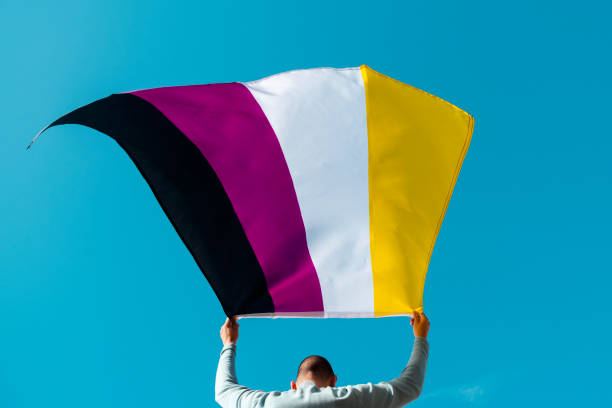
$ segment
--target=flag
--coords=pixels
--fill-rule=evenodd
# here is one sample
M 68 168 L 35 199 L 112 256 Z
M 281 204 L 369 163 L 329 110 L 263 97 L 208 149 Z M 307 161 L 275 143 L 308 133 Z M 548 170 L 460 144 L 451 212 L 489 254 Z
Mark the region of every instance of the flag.
M 410 314 L 415 310 L 422 310 L 425 279 L 432 250 L 473 132 L 473 118 L 461 109 L 433 95 L 379 73 L 365 65 L 353 68 L 320 68 L 289 71 L 254 81 L 157 88 L 114 94 L 74 110 L 49 125 L 82 124 L 109 135 L 122 147 L 143 175 L 162 208 L 213 289 L 227 316 L 369 317 Z

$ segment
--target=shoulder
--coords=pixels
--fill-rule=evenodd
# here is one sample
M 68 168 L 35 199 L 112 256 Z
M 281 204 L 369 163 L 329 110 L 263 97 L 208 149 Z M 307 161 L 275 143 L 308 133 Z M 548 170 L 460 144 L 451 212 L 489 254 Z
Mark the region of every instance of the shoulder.
M 365 404 L 367 406 L 383 406 L 393 400 L 394 395 L 396 391 L 393 385 L 388 382 L 382 382 L 374 384 L 369 382 L 361 384 L 351 385 L 342 387 L 334 388 L 334 394 L 337 400 L 357 401 L 361 404 Z

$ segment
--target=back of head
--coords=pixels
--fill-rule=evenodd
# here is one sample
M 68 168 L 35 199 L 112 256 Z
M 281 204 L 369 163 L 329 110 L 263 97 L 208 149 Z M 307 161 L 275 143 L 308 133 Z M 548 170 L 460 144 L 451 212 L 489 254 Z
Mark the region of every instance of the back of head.
M 321 356 L 313 355 L 304 359 L 299 366 L 297 376 L 297 382 L 300 383 L 304 380 L 310 379 L 314 381 L 316 385 L 320 387 L 332 385 L 333 387 L 332 380 L 336 377 L 328 360 Z

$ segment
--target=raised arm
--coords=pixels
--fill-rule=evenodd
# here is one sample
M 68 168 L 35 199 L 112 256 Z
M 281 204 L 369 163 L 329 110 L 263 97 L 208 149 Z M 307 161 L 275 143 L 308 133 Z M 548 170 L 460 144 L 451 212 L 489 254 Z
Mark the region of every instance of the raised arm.
M 217 370 L 215 386 L 215 399 L 218 404 L 225 408 L 246 408 L 257 407 L 265 398 L 267 392 L 252 390 L 239 384 L 236 375 L 235 365 L 236 345 L 239 325 L 235 318 L 227 319 L 225 323 L 221 328 L 220 335 L 223 345 Z
M 389 382 L 393 386 L 395 393 L 391 407 L 401 407 L 414 400 L 421 394 L 423 387 L 429 348 L 427 340 L 427 336 L 430 324 L 428 319 L 423 313 L 415 312 L 411 320 L 415 337 L 414 344 L 410 359 L 407 365 L 397 378 Z
M 423 388 L 429 345 L 426 338 L 429 330 L 429 321 L 425 315 L 415 311 L 411 321 L 415 338 L 413 349 L 409 360 L 406 366 L 398 377 L 388 382 L 383 382 L 376 384 L 362 384 L 351 387 L 355 393 L 355 398 L 362 402 L 364 407 L 380 407 L 391 408 L 402 407 L 414 400 L 421 394 Z

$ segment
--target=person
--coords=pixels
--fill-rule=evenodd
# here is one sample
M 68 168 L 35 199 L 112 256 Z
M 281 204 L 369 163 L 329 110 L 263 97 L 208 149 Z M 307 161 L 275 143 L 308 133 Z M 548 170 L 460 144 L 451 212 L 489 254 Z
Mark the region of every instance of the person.
M 406 366 L 397 378 L 390 381 L 376 384 L 370 383 L 350 386 L 336 387 L 337 378 L 327 360 L 320 356 L 308 356 L 300 365 L 295 381 L 291 381 L 291 389 L 283 392 L 276 391 L 268 392 L 253 390 L 239 384 L 236 376 L 235 365 L 236 346 L 239 326 L 235 318 L 227 319 L 219 332 L 223 345 L 216 375 L 215 392 L 215 401 L 224 408 L 250 408 L 254 407 L 277 408 L 328 407 L 401 407 L 414 400 L 420 395 L 423 387 L 429 345 L 427 339 L 430 323 L 424 313 L 414 312 L 411 322 L 415 338 L 412 354 Z

